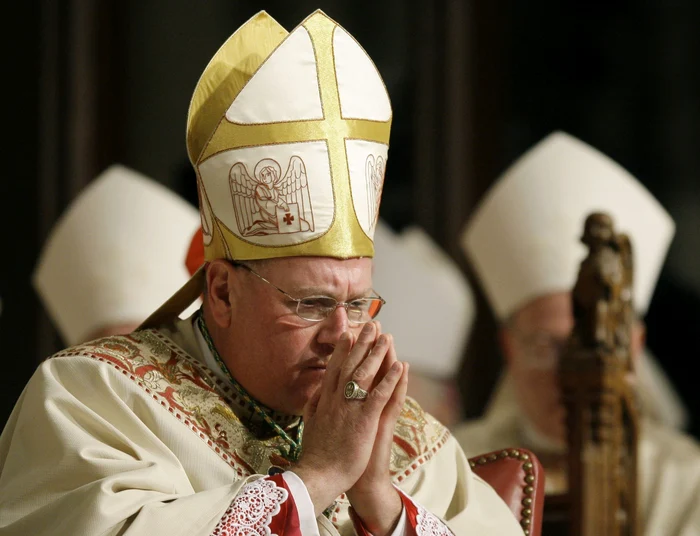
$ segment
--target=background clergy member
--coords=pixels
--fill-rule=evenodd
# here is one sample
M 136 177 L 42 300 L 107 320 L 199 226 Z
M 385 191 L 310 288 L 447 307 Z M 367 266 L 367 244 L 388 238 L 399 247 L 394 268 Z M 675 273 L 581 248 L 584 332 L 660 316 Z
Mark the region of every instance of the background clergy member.
M 469 455 L 514 445 L 529 447 L 538 454 L 547 472 L 546 488 L 551 492 L 565 491 L 565 417 L 557 377 L 557 363 L 573 325 L 571 293 L 585 250 L 580 241 L 584 220 L 594 210 L 610 214 L 618 231 L 628 234 L 632 242 L 634 261 L 634 307 L 639 319 L 632 333 L 632 347 L 642 411 L 639 456 L 641 512 L 645 535 L 681 535 L 700 534 L 700 449 L 696 443 L 673 428 L 682 421 L 682 414 L 673 392 L 645 349 L 643 317 L 646 312 L 674 230 L 673 221 L 663 208 L 637 180 L 607 157 L 572 136 L 557 131 L 543 140 L 509 168 L 486 196 L 464 231 L 463 246 L 474 266 L 491 305 L 502 324 L 499 342 L 505 361 L 505 372 L 482 419 L 456 427 L 455 435 Z

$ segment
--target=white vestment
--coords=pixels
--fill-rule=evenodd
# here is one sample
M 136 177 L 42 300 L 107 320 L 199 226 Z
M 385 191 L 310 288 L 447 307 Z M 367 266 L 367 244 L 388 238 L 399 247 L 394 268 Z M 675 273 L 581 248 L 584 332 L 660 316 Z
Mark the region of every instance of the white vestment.
M 361 530 L 351 521 L 348 502 L 343 494 L 325 514 L 314 519 L 313 507 L 303 482 L 291 470 L 267 477 L 271 465 L 286 465 L 277 448 L 282 442 L 277 435 L 261 439 L 248 429 L 252 418 L 235 392 L 210 366 L 190 319 L 163 328 L 110 337 L 65 350 L 42 364 L 26 386 L 0 438 L 0 532 L 1 536 L 92 535 L 204 536 L 212 534 L 349 535 Z M 397 424 L 391 470 L 395 484 L 403 493 L 405 534 L 514 535 L 523 533 L 507 506 L 485 482 L 473 474 L 459 445 L 446 429 L 409 400 Z
M 641 423 L 638 455 L 640 485 L 639 510 L 644 536 L 700 536 L 700 446 L 690 438 L 669 427 L 661 425 L 645 418 Z M 506 376 L 499 386 L 483 418 L 462 423 L 454 429 L 454 435 L 468 456 L 480 454 L 509 447 L 526 447 L 541 455 L 548 450 L 548 445 L 527 426 L 525 417 L 520 411 L 510 379 Z M 564 492 L 565 481 L 559 478 L 555 470 L 548 474 L 545 462 L 546 491 L 557 493 Z

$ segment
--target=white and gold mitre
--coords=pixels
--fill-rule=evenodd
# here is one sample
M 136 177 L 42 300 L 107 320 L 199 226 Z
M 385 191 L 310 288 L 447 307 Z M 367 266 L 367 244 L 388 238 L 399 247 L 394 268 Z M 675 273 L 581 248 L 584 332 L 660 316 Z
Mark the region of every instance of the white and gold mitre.
M 384 178 L 392 113 L 388 94 L 375 65 L 354 38 L 321 11 L 316 11 L 289 34 L 265 12 L 260 12 L 238 29 L 222 46 L 205 69 L 193 95 L 188 116 L 187 149 L 197 175 L 206 261 L 222 258 L 244 260 L 296 256 L 323 256 L 340 258 L 373 257 L 373 238 Z
M 606 212 L 613 218 L 617 232 L 626 233 L 632 241 L 634 264 L 634 286 L 633 297 L 636 311 L 641 315 L 646 312 L 662 266 L 675 231 L 675 224 L 668 213 L 643 185 L 617 163 L 587 144 L 563 132 L 555 132 L 537 144 L 508 168 L 483 199 L 463 232 L 462 243 L 474 266 L 494 310 L 500 319 L 506 319 L 529 301 L 546 294 L 570 290 L 575 283 L 580 263 L 587 253 L 580 241 L 586 216 L 595 211 Z

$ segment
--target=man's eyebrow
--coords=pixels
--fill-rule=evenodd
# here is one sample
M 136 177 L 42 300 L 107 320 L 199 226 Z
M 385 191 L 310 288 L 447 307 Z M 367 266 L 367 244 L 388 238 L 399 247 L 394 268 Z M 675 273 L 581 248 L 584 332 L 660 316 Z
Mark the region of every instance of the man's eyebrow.
M 332 296 L 327 290 L 320 287 L 294 286 L 290 289 L 290 294 L 299 297 L 303 297 L 315 295 L 320 296 Z
M 331 292 L 327 288 L 317 287 L 297 286 L 299 287 L 292 287 L 288 292 L 293 296 L 297 298 L 303 298 L 313 296 L 322 296 L 331 297 L 339 301 L 338 296 Z M 349 301 L 356 299 L 368 297 L 369 295 L 374 293 L 373 288 L 369 287 L 348 297 Z

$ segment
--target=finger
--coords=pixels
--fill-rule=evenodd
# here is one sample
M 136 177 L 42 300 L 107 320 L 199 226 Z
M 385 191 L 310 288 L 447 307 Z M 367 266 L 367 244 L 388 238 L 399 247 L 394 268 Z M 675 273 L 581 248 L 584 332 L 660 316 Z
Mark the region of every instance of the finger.
M 382 413 L 382 426 L 386 426 L 393 431 L 396 422 L 404 406 L 407 394 L 408 378 L 408 363 L 401 363 L 403 368 L 401 376 L 397 383 L 393 392 Z
M 334 349 L 323 379 L 322 390 L 327 393 L 335 392 L 337 388 L 339 379 L 340 372 L 353 343 L 352 336 L 347 330 L 340 336 L 339 340 Z
M 379 416 L 390 399 L 402 375 L 403 367 L 400 362 L 396 362 L 389 371 L 374 389 L 369 394 L 364 403 L 370 413 L 375 413 Z
M 375 378 L 375 383 L 378 383 L 386 374 L 394 363 L 398 361 L 393 338 L 392 334 L 384 334 L 384 336 L 388 338 L 389 347 L 387 353 L 383 362 L 381 365 L 379 372 Z
M 375 321 L 371 321 L 375 324 L 376 333 L 375 331 L 375 337 L 374 346 L 378 343 L 380 338 L 383 334 L 382 332 L 382 328 L 381 323 L 377 320 L 373 320 Z M 388 367 L 387 370 L 385 371 L 388 371 Z
M 392 406 L 395 413 L 394 422 L 400 414 L 404 406 L 407 394 L 409 366 L 411 366 L 407 363 L 403 363 L 403 368 L 402 375 L 388 404 Z
M 391 334 L 387 334 L 387 335 L 390 339 L 389 357 L 391 360 L 391 365 L 398 360 L 393 337 Z
M 376 328 L 373 322 L 368 322 L 363 328 L 357 340 L 350 351 L 342 362 L 340 375 L 342 379 L 350 379 L 357 366 L 362 362 L 372 346 L 375 340 Z
M 352 379 L 358 383 L 362 387 L 367 389 L 372 387 L 379 382 L 374 380 L 376 376 L 386 359 L 387 352 L 389 348 L 389 340 L 387 336 L 381 335 L 374 346 L 369 352 L 367 356 L 359 365 L 352 374 Z
M 400 379 L 393 392 L 389 401 L 383 410 L 375 442 L 375 448 L 373 451 L 373 457 L 376 457 L 375 463 L 379 464 L 378 469 L 386 468 L 389 464 L 393 443 L 396 424 L 404 405 L 407 390 L 408 380 L 408 363 L 403 363 L 403 369 Z

